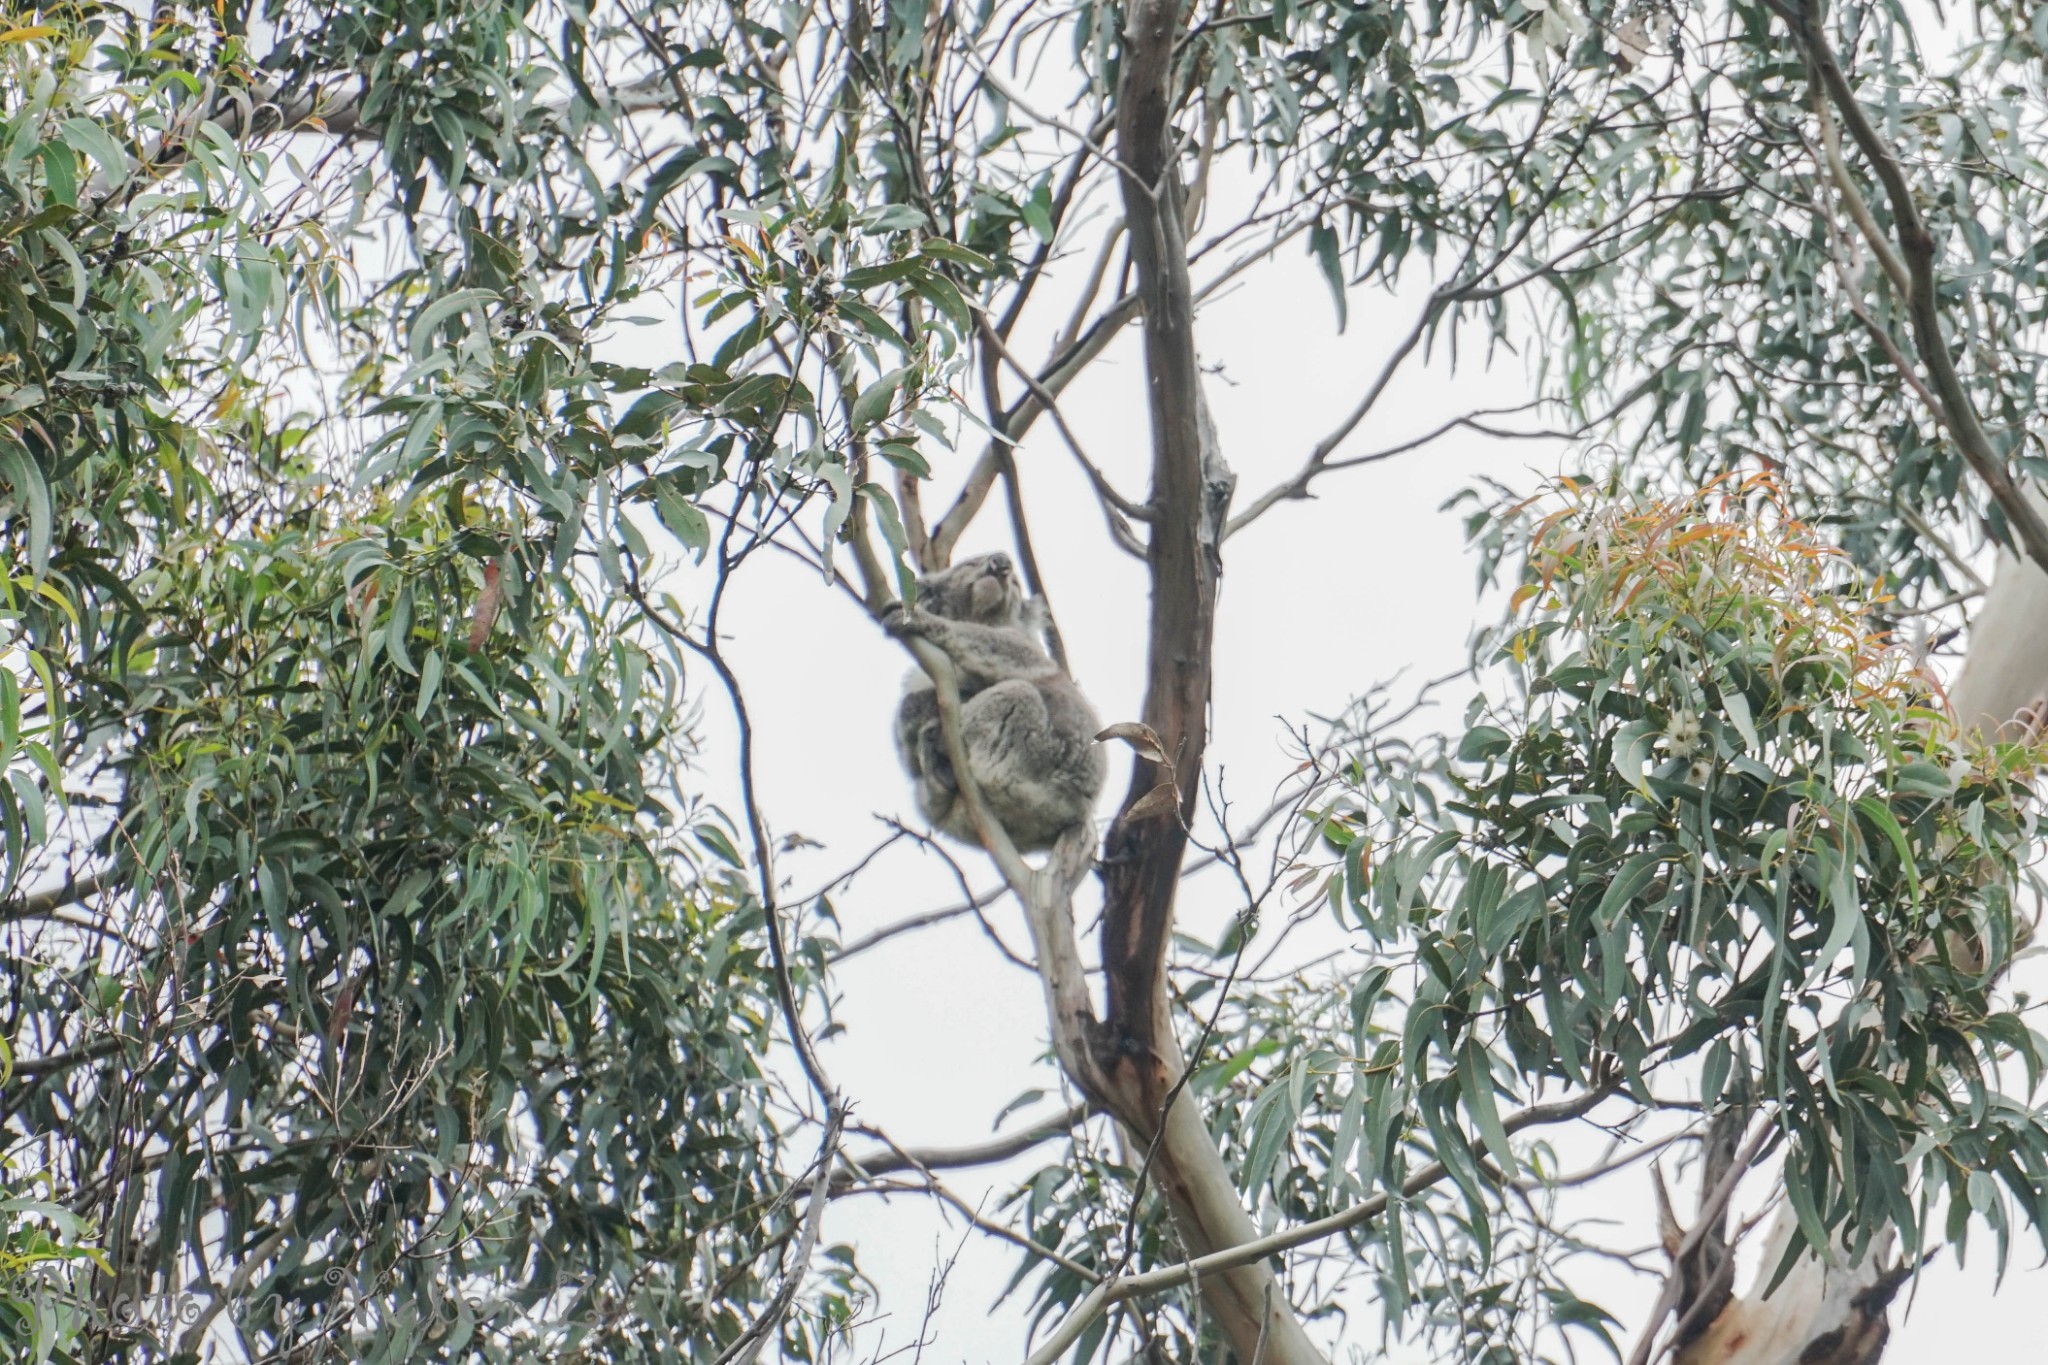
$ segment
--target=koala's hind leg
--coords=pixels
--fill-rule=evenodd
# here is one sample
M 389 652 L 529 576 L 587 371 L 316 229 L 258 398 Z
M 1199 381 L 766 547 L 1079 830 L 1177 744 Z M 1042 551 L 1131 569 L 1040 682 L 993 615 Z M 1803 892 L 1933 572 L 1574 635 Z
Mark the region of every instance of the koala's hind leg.
M 921 781 L 931 784 L 935 790 L 951 793 L 958 791 L 958 784 L 946 746 L 941 722 L 935 717 L 923 725 L 916 739 L 917 775 Z
M 947 769 L 942 780 L 929 772 L 918 777 L 914 793 L 918 809 L 932 826 L 968 843 L 978 842 L 969 809 L 952 782 L 952 773 Z
M 1037 683 L 1013 679 L 982 690 L 962 710 L 962 737 L 967 759 L 990 807 L 1018 848 L 1028 852 L 1049 848 L 1064 830 L 1087 818 L 1100 785 L 1102 760 L 1092 738 L 1092 716 L 1069 715 L 1062 694 Z M 963 808 L 959 820 L 968 821 Z

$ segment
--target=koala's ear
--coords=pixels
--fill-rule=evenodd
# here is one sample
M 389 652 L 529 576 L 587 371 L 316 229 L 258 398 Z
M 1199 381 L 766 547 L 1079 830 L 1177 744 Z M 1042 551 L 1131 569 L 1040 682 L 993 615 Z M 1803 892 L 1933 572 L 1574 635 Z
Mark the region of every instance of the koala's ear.
M 1021 618 L 1026 625 L 1036 631 L 1043 632 L 1049 629 L 1051 620 L 1049 605 L 1043 596 L 1031 596 L 1024 600 L 1021 610 Z

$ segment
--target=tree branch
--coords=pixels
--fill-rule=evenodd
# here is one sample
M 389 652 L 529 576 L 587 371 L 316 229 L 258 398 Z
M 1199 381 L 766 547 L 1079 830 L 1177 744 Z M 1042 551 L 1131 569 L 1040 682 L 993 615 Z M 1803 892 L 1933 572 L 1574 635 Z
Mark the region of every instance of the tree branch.
M 936 1178 L 928 1177 L 921 1182 L 895 1181 L 845 1190 L 846 1195 L 905 1193 L 935 1198 L 953 1208 L 976 1230 L 1014 1245 L 1032 1255 L 1068 1271 L 1088 1283 L 1099 1282 L 1100 1276 L 1095 1271 L 1009 1227 L 985 1217 Z
M 106 886 L 105 872 L 97 871 L 80 877 L 69 874 L 58 884 L 39 891 L 22 893 L 10 901 L 0 905 L 0 922 L 43 919 L 64 908 L 79 904 L 100 893 Z
M 1008 890 L 1006 884 L 973 894 L 972 898 L 963 903 L 910 916 L 877 929 L 835 950 L 827 956 L 827 961 L 835 965 L 899 936 L 970 914 L 992 903 Z
M 97 1060 L 118 1053 L 123 1045 L 123 1039 L 111 1038 L 69 1050 L 38 1057 L 16 1059 L 11 1069 L 14 1078 L 31 1079 L 49 1075 Z
M 1985 485 L 2026 553 L 2048 570 L 2048 523 L 2015 483 L 2005 461 L 1992 444 L 1957 370 L 1942 332 L 1936 264 L 1936 244 L 1921 215 L 1903 171 L 1856 98 L 1838 58 L 1808 5 L 1795 8 L 1783 0 L 1766 1 L 1788 24 L 1825 93 L 1885 191 L 1908 281 L 1907 302 L 1916 348 L 1928 371 L 1930 384 L 1946 413 L 1945 424 L 1967 463 Z
M 976 315 L 985 340 L 1004 363 L 1008 365 L 1052 418 L 1056 428 L 1075 459 L 1087 476 L 1099 497 L 1109 509 L 1135 520 L 1151 520 L 1151 509 L 1132 501 L 1117 491 L 1083 449 L 1059 409 L 1055 395 L 1017 359 L 983 313 Z
M 1174 128 L 1174 51 L 1182 22 L 1178 0 L 1138 0 L 1128 8 L 1116 102 L 1119 175 L 1137 296 L 1142 300 L 1144 356 L 1152 446 L 1148 559 L 1151 599 L 1143 720 L 1159 747 L 1134 759 L 1129 790 L 1105 840 L 1101 950 L 1108 1006 L 1096 1064 L 1109 1088 L 1092 1092 L 1156 1158 L 1152 1169 L 1184 1248 L 1197 1257 L 1254 1240 L 1257 1233 L 1197 1104 L 1170 1102 L 1186 1068 L 1174 1031 L 1165 968 L 1188 825 L 1195 813 L 1207 735 L 1216 604 L 1225 520 L 1235 481 L 1224 461 L 1203 395 L 1194 336 L 1194 305 Z M 1240 1360 L 1273 1365 L 1322 1362 L 1269 1267 L 1254 1258 L 1203 1279 L 1202 1303 Z M 1167 812 L 1147 800 L 1161 786 L 1178 798 Z
M 955 502 L 931 530 L 927 552 L 921 561 L 928 570 L 948 565 L 959 538 L 975 517 L 1002 470 L 1001 445 L 1019 443 L 1047 407 L 1036 392 L 1028 392 L 1009 408 L 977 461 Z M 1036 387 L 1056 396 L 1105 349 L 1126 324 L 1139 313 L 1140 301 L 1135 293 L 1117 298 L 1073 344 L 1060 348 L 1037 376 Z
M 954 1148 L 900 1148 L 893 1144 L 871 1152 L 841 1155 L 842 1166 L 833 1176 L 833 1193 L 848 1192 L 861 1181 L 907 1170 L 921 1171 L 968 1168 L 1002 1162 L 1069 1132 L 1095 1109 L 1088 1101 L 1079 1101 L 1058 1113 L 1052 1114 L 1013 1132 L 982 1143 Z
M 780 1287 L 755 1319 L 714 1361 L 712 1365 L 752 1365 L 787 1315 L 803 1285 L 822 1229 L 823 1216 L 828 1200 L 833 1161 L 844 1120 L 844 1106 L 836 1104 L 830 1108 L 812 1182 L 808 1207 L 803 1217 L 795 1253 L 790 1257 Z
M 1839 138 L 1828 97 L 1810 63 L 1810 82 L 1816 87 L 1814 105 L 1820 129 L 1823 155 L 1830 177 L 1844 201 L 1856 226 L 1877 259 L 1884 273 L 1902 297 L 1909 297 L 1912 287 L 1907 270 L 1880 229 L 1866 201 L 1850 175 L 1841 153 Z
M 822 1229 L 831 1176 L 849 1106 L 844 1094 L 829 1078 L 804 1027 L 785 942 L 768 828 L 759 803 L 754 764 L 754 730 L 741 684 L 718 647 L 717 616 L 732 568 L 740 559 L 728 551 L 737 520 L 736 515 L 727 519 L 725 535 L 717 549 L 718 576 L 701 641 L 653 608 L 641 588 L 637 567 L 628 555 L 625 589 L 649 621 L 707 662 L 725 689 L 738 732 L 741 796 L 755 864 L 757 894 L 765 925 L 777 1002 L 802 1072 L 824 1108 L 824 1124 L 809 1203 L 801 1218 L 793 1262 L 786 1263 L 782 1283 L 752 1323 L 719 1355 L 713 1365 L 752 1365 L 792 1307 L 804 1284 Z
M 1449 303 L 1451 291 L 1441 288 L 1434 290 L 1420 312 L 1357 404 L 1329 434 L 1315 444 L 1299 472 L 1257 496 L 1244 510 L 1230 519 L 1226 535 L 1237 533 L 1282 500 L 1306 498 L 1313 480 L 1324 468 L 1329 456 L 1372 410 L 1399 369 Z

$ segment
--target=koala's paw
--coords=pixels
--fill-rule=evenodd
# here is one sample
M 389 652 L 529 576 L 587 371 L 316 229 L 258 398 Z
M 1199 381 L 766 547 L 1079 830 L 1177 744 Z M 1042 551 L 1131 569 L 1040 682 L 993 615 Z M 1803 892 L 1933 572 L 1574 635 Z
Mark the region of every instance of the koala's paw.
M 897 601 L 884 609 L 878 619 L 884 630 L 891 635 L 901 638 L 921 633 L 922 613 Z

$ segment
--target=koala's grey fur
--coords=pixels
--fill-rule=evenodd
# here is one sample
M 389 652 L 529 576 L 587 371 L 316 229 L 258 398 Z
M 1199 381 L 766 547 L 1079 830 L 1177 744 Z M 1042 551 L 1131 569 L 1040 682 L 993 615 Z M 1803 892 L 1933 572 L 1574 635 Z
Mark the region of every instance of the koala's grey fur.
M 1048 655 L 1042 643 L 1043 617 L 1036 601 L 1028 604 L 1009 557 L 993 553 L 962 562 L 920 580 L 916 607 L 893 607 L 883 621 L 893 635 L 923 637 L 946 654 L 956 669 L 963 705 L 959 720 L 968 762 L 989 807 L 1020 851 L 1049 849 L 1063 831 L 1088 819 L 1106 777 L 1106 758 L 1094 736 L 1102 726 L 1076 685 Z M 935 827 L 967 843 L 980 842 L 947 755 L 932 680 L 920 669 L 913 669 L 906 682 L 895 725 L 899 754 L 914 783 L 918 808 Z

